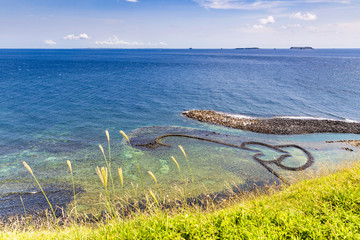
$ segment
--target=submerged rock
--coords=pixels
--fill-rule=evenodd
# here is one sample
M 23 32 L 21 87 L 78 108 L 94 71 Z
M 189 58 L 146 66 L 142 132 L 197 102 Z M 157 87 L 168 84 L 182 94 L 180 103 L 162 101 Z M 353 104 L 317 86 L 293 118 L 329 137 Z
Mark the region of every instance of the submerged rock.
M 24 215 L 24 208 L 20 199 L 22 197 L 27 214 L 30 215 L 38 214 L 46 209 L 49 209 L 49 206 L 43 194 L 40 190 L 31 190 L 23 192 L 11 193 L 0 197 L 0 216 L 1 218 L 9 216 L 18 215 Z M 46 194 L 54 209 L 57 208 L 65 208 L 73 199 L 73 193 L 72 186 L 55 186 L 43 188 Z M 84 191 L 77 187 L 76 192 L 79 193 Z
M 168 166 L 168 161 L 163 159 L 159 159 L 160 167 L 160 172 L 163 174 L 168 174 L 170 169 L 169 164 Z
M 326 141 L 326 143 L 347 143 L 357 148 L 360 148 L 360 140 L 339 140 L 337 141 Z M 347 150 L 349 149 L 345 149 L 343 150 Z M 353 151 L 352 149 L 349 150 Z

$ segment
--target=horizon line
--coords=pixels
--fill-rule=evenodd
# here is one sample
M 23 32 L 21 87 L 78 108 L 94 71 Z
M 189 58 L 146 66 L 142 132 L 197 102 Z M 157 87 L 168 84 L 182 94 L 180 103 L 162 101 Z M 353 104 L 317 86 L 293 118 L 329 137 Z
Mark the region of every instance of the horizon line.
M 263 47 L 265 48 L 259 47 L 250 47 L 216 48 L 198 48 L 194 47 L 184 48 L 94 48 L 90 47 L 78 48 L 41 48 L 33 47 L 35 48 L 30 47 L 18 48 L 1 48 L 0 46 L 0 50 L 297 50 L 295 49 L 291 49 L 291 47 Z M 307 50 L 319 50 L 324 49 L 328 50 L 334 49 L 332 50 L 341 49 L 360 49 L 360 47 L 321 47 L 317 48 L 313 47 L 312 48 Z M 308 46 L 291 46 L 297 48 L 310 47 Z

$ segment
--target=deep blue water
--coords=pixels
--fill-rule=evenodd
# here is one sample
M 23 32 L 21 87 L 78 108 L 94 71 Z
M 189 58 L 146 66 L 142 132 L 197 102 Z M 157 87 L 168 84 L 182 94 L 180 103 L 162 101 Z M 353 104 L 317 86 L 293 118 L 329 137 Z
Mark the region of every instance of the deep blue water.
M 216 110 L 260 117 L 268 117 L 281 115 L 322 117 L 336 119 L 348 119 L 360 121 L 360 50 L 318 50 L 310 51 L 276 50 L 115 50 L 0 50 L 0 118 L 1 146 L 30 140 L 34 134 L 51 129 L 59 129 L 70 132 L 68 138 L 97 139 L 99 131 L 110 128 L 120 128 L 126 131 L 144 126 L 155 125 L 184 124 L 179 114 L 182 110 L 195 108 Z
M 23 176 L 16 169 L 21 168 L 21 161 L 30 161 L 35 154 L 40 160 L 33 160 L 32 164 L 41 166 L 42 159 L 53 156 L 62 160 L 74 158 L 69 153 L 73 148 L 78 150 L 95 147 L 105 141 L 104 129 L 108 129 L 115 140 L 121 139 L 118 130 L 130 131 L 140 127 L 158 125 L 171 125 L 204 128 L 204 125 L 180 116 L 182 110 L 195 109 L 209 109 L 258 117 L 288 116 L 317 117 L 345 120 L 360 121 L 360 50 L 313 50 L 309 51 L 293 50 L 114 50 L 97 50 L 0 50 L 0 167 L 0 181 L 6 182 L 13 177 Z M 324 135 L 318 134 L 317 139 L 344 138 L 344 136 Z M 307 137 L 299 136 L 300 141 L 310 141 Z M 288 139 L 297 139 L 289 135 Z

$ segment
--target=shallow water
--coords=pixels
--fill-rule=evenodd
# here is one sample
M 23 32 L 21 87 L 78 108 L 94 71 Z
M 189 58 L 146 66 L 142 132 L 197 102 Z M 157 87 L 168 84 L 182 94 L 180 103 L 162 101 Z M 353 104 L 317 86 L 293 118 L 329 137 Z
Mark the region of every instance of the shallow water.
M 159 125 L 166 126 L 179 126 L 218 132 L 229 136 L 221 140 L 238 144 L 245 141 L 256 141 L 274 145 L 296 144 L 308 150 L 315 157 L 315 163 L 303 172 L 315 172 L 322 167 L 330 167 L 345 160 L 352 160 L 359 156 L 359 150 L 344 143 L 325 143 L 326 140 L 360 139 L 360 135 L 348 134 L 319 134 L 276 136 L 242 131 L 201 123 L 184 118 L 179 114 L 184 110 L 197 108 L 210 109 L 256 117 L 290 116 L 313 117 L 360 121 L 360 50 L 325 50 L 303 51 L 277 50 L 102 50 L 0 50 L 0 196 L 17 196 L 21 193 L 33 193 L 37 188 L 31 176 L 21 164 L 25 160 L 33 169 L 45 189 L 65 189 L 71 186 L 71 179 L 65 160 L 71 160 L 75 173 L 76 186 L 84 190 L 79 196 L 80 203 L 91 205 L 99 200 L 98 195 L 103 189 L 95 171 L 95 166 L 105 166 L 98 144 L 102 144 L 107 152 L 105 129 L 110 131 L 115 183 L 120 184 L 116 171 L 119 166 L 124 169 L 125 185 L 128 190 L 134 192 L 131 183 L 140 185 L 137 169 L 131 151 L 119 134 L 119 130 L 130 132 L 140 128 Z M 196 193 L 223 191 L 228 183 L 240 185 L 252 182 L 272 182 L 278 179 L 253 159 L 253 152 L 193 139 L 171 137 L 162 140 L 175 147 L 149 151 L 136 150 L 146 188 L 153 187 L 153 181 L 146 171 L 153 171 L 159 182 L 157 190 L 179 198 L 180 190 L 184 185 L 170 156 L 175 156 L 187 181 L 187 187 L 191 188 L 189 170 L 180 150 L 176 146 L 181 144 L 188 154 L 196 186 Z M 285 149 L 293 155 L 283 162 L 290 166 L 300 165 L 305 161 L 302 153 L 295 149 Z M 279 156 L 275 152 L 257 145 L 256 147 L 265 153 L 264 160 Z M 293 177 L 294 173 L 272 166 L 278 173 L 287 178 Z M 5 205 L 6 199 L 0 197 L 0 208 Z M 352 148 L 354 152 L 344 151 L 344 147 Z

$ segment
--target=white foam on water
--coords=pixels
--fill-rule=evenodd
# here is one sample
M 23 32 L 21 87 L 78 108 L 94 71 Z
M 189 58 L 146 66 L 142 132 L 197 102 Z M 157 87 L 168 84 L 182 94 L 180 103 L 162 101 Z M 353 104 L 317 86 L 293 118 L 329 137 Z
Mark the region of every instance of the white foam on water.
M 248 115 L 237 114 L 222 112 L 215 112 L 222 115 L 231 117 L 239 119 L 256 119 L 256 117 L 246 116 Z
M 356 123 L 358 123 L 358 121 L 353 120 L 349 119 L 345 119 L 345 122 Z
M 345 120 L 338 119 L 334 119 L 319 117 L 303 116 L 277 116 L 274 118 L 279 118 L 292 119 L 296 119 L 313 120 L 324 120 L 335 121 L 339 121 L 356 123 L 359 122 L 354 120 L 348 119 L 343 119 Z
M 277 116 L 273 118 L 291 119 L 297 119 L 312 120 L 327 120 L 336 121 L 340 121 L 340 120 L 325 118 L 319 117 L 303 116 Z

